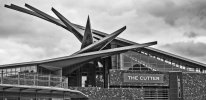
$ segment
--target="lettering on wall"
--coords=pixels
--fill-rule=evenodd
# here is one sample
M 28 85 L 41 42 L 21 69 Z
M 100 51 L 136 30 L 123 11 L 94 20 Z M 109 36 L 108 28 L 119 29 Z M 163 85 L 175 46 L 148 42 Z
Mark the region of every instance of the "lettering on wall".
M 131 73 L 123 73 L 123 78 L 124 82 L 129 82 L 144 83 L 164 83 L 164 74 L 145 74 Z

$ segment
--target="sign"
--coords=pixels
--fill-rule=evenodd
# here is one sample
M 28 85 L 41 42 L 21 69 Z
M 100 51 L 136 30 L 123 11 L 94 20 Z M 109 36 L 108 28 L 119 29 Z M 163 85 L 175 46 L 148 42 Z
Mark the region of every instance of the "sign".
M 132 82 L 137 83 L 164 83 L 164 74 L 144 74 L 130 73 L 123 73 L 123 81 L 126 82 L 131 82 L 134 83 Z

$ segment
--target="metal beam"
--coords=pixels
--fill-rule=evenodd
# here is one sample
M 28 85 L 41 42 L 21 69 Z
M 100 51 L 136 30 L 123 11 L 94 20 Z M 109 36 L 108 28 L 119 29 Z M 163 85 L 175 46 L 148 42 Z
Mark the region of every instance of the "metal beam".
M 71 30 L 71 31 L 81 42 L 83 39 L 83 38 L 81 34 L 76 28 L 72 26 L 71 22 L 68 20 L 61 14 L 56 10 L 53 8 L 52 9 L 52 10 L 61 21 L 66 25 L 69 30 Z M 34 11 L 35 11 L 40 14 L 52 20 L 57 20 L 53 18 L 45 13 L 38 10 L 28 5 L 24 5 L 27 7 L 33 10 Z
M 22 92 L 25 90 L 29 89 L 27 88 L 20 88 L 19 91 Z
M 110 34 L 107 36 L 103 38 L 98 41 L 97 41 L 94 43 L 78 51 L 71 55 L 74 55 L 87 52 L 96 51 L 101 50 L 108 44 L 116 37 L 126 29 L 126 26 L 125 26 L 120 29 L 116 31 L 111 34 Z
M 24 8 L 18 6 L 13 4 L 9 5 L 5 5 L 6 8 L 8 8 L 21 12 L 31 15 L 38 17 L 45 20 L 50 21 L 48 19 L 34 12 Z
M 68 67 L 73 65 L 82 63 L 90 61 L 94 59 L 101 58 L 101 57 L 105 57 L 125 52 L 129 50 L 138 49 L 149 46 L 157 44 L 156 40 L 155 42 L 151 42 L 143 44 L 129 46 L 117 48 L 109 49 L 105 50 L 97 51 L 86 53 L 79 54 L 65 57 L 51 59 L 49 60 L 44 60 L 39 62 L 39 63 L 51 66 L 55 66 L 65 68 L 63 67 Z
M 14 88 L 12 87 L 6 87 L 2 88 L 3 90 L 4 91 L 8 90 L 9 89 Z
M 43 19 L 59 26 L 71 32 L 73 31 L 69 29 L 63 24 L 65 23 L 63 23 L 59 20 L 45 13 L 27 4 L 24 5 L 32 9 L 33 8 L 35 9 L 32 10 L 38 11 L 38 13 L 36 12 L 31 11 L 27 9 L 23 8 L 13 4 L 10 5 L 5 5 L 6 8 L 9 8 L 20 12 L 35 16 L 39 18 Z M 78 39 L 80 42 L 82 41 L 83 37 L 84 36 L 80 35 L 74 34 Z

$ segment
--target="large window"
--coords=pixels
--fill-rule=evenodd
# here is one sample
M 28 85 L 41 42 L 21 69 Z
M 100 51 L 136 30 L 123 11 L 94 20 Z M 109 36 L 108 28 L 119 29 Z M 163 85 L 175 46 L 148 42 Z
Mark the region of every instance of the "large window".
M 147 66 L 148 61 L 147 57 L 145 57 L 141 56 L 141 54 L 137 52 L 133 51 L 128 51 L 128 52 L 120 54 L 120 63 L 121 61 L 120 65 L 120 69 L 125 70 L 151 70 L 148 65 Z
M 50 70 L 43 67 L 40 67 L 39 65 L 38 70 L 38 74 L 47 75 L 53 75 L 62 76 L 62 69 L 54 70 Z
M 1 77 L 2 75 L 5 76 L 13 76 L 18 74 L 19 73 L 36 73 L 37 71 L 37 67 L 34 65 L 30 65 L 32 66 L 20 66 L 15 68 L 11 68 L 1 69 L 0 70 Z

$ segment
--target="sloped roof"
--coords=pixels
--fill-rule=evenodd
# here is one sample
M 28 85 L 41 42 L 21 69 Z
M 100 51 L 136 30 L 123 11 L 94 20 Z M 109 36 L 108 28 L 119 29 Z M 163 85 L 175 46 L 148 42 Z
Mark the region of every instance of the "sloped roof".
M 87 53 L 84 53 L 75 55 L 60 57 L 46 60 L 36 61 L 28 62 L 12 64 L 2 65 L 0 66 L 1 68 L 5 67 L 18 66 L 23 65 L 27 65 L 36 64 L 41 66 L 46 67 L 49 69 L 54 70 L 62 68 L 71 66 L 77 64 L 82 63 L 98 58 L 105 57 L 113 55 L 120 53 L 125 52 L 129 50 L 141 48 L 152 45 L 156 44 L 158 42 L 151 42 L 149 43 L 141 44 L 129 46 L 117 48 L 104 50 L 91 52 Z

